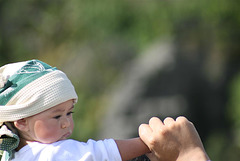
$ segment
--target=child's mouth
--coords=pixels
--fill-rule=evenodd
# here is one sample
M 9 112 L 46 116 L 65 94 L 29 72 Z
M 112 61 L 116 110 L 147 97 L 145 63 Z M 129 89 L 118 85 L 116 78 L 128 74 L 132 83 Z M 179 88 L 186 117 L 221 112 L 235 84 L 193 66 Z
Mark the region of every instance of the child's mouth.
M 61 137 L 64 139 L 65 139 L 71 136 L 71 133 L 69 132 L 65 134 Z

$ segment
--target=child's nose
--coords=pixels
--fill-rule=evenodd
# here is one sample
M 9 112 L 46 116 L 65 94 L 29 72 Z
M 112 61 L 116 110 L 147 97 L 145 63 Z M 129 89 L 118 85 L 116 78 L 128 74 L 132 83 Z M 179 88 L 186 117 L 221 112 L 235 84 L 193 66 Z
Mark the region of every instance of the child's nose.
M 63 118 L 62 125 L 61 126 L 63 129 L 69 127 L 70 125 L 70 119 L 66 117 L 67 118 Z

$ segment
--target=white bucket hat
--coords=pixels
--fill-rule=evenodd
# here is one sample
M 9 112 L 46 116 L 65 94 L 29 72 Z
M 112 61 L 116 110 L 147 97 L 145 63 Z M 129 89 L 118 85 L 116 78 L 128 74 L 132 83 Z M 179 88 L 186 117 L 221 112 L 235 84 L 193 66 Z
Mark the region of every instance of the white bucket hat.
M 14 121 L 34 115 L 44 111 L 54 106 L 64 102 L 68 100 L 73 99 L 76 103 L 78 98 L 74 88 L 71 82 L 63 72 L 54 67 L 52 67 L 45 63 L 38 60 L 31 60 L 27 61 L 21 62 L 16 63 L 8 64 L 0 68 L 0 122 Z

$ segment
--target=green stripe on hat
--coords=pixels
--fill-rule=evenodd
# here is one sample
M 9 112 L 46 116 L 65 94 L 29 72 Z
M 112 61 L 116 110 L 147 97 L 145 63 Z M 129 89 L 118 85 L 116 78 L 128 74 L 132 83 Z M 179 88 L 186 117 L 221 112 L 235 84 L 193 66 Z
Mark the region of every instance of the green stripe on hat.
M 57 68 L 51 66 L 41 61 L 37 60 L 29 60 L 31 61 L 27 61 L 25 65 L 23 66 L 18 70 L 11 76 L 8 79 L 6 83 L 3 88 L 0 89 L 0 105 L 6 105 L 12 97 L 24 87 L 28 84 L 42 76 L 53 71 L 57 70 Z M 9 69 L 12 70 L 17 70 L 15 69 Z

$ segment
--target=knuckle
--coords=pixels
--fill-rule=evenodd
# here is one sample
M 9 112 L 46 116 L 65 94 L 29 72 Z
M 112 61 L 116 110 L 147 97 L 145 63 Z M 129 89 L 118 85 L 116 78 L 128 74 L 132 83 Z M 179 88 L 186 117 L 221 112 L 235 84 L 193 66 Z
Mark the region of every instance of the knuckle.
M 168 135 L 169 131 L 171 128 L 167 127 L 169 128 L 162 128 L 160 135 L 161 133 L 161 137 L 162 135 L 164 137 Z

